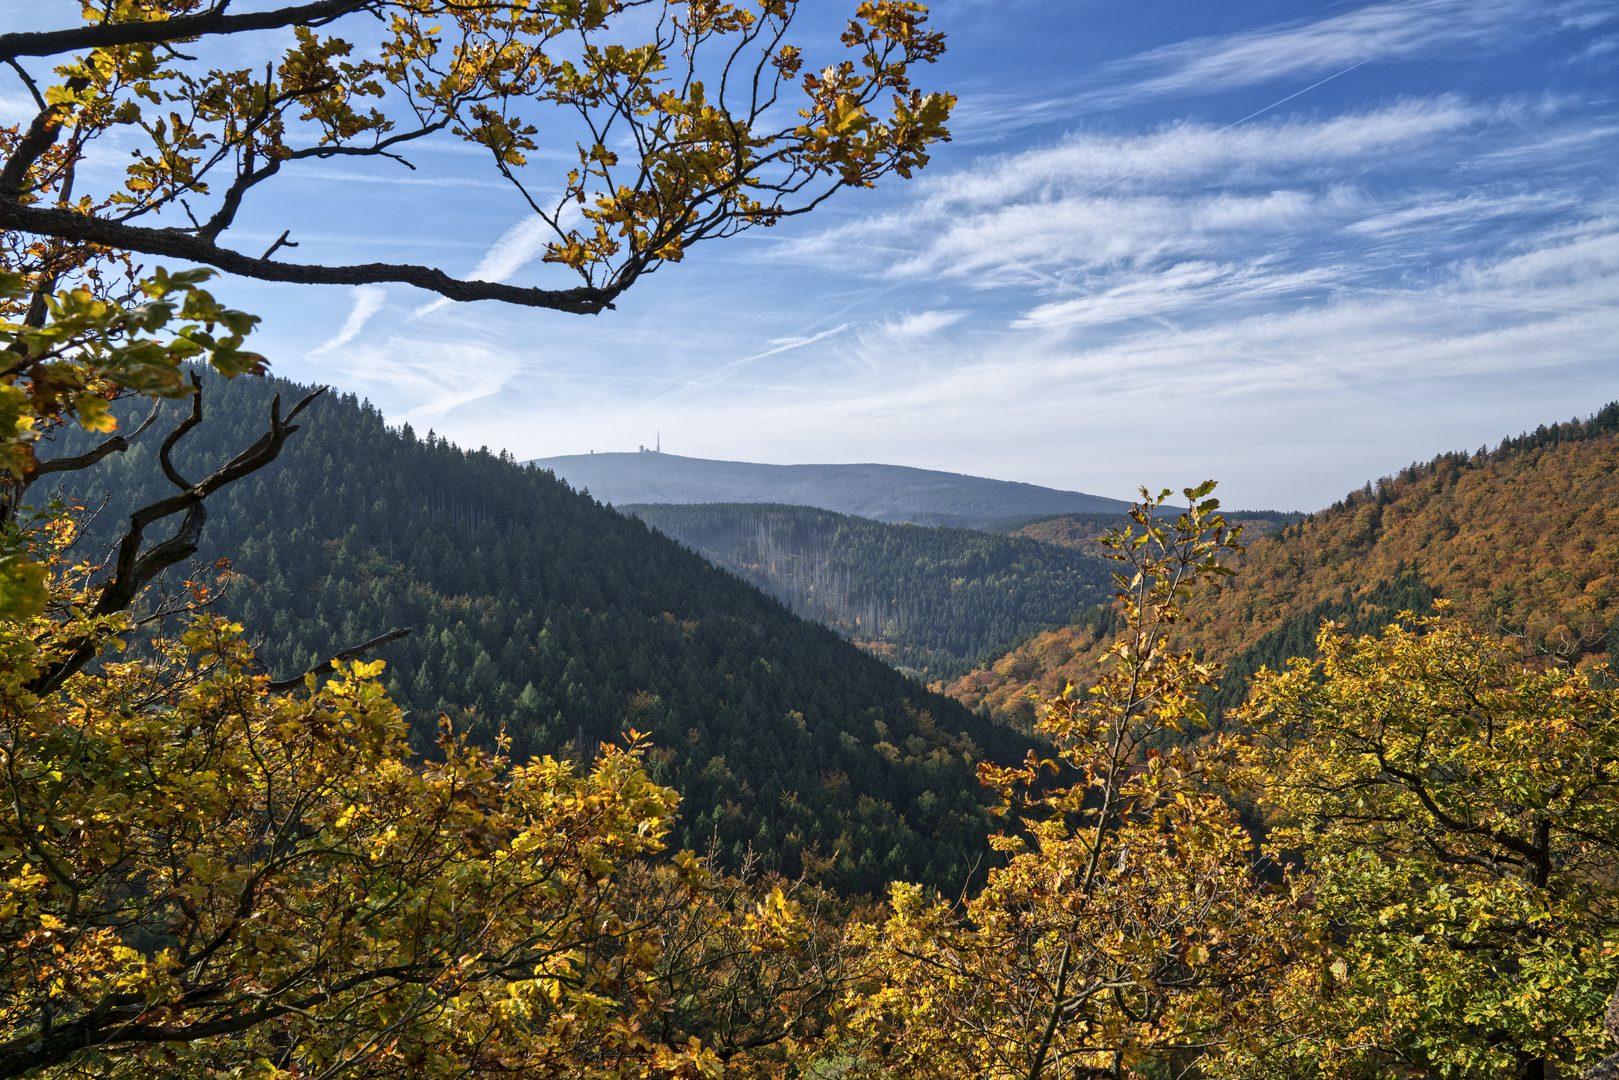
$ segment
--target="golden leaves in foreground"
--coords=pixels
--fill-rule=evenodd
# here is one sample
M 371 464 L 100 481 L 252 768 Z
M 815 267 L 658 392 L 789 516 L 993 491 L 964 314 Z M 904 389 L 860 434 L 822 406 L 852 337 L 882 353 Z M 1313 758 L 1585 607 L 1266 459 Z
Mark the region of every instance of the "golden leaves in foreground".
M 1370 1066 L 1421 1075 L 1518 1076 L 1528 1063 L 1556 1062 L 1565 1075 L 1607 1052 L 1601 1016 L 1619 970 L 1619 802 L 1614 787 L 1619 751 L 1619 693 L 1603 671 L 1522 667 L 1517 647 L 1450 618 L 1442 611 L 1353 641 L 1328 624 L 1318 639 L 1320 659 L 1256 678 L 1243 718 L 1259 736 L 1248 756 L 1249 782 L 1273 809 L 1272 845 L 1297 852 L 1313 867 L 1313 901 L 1338 930 L 1312 1032 L 1257 1069 L 1276 1074 L 1362 1075 Z
M 1053 742 L 1057 756 L 1015 769 L 980 766 L 981 777 L 1001 790 L 1006 813 L 1019 815 L 1029 837 L 1003 836 L 998 846 L 1011 856 L 982 893 L 958 906 L 926 899 L 913 887 L 895 886 L 892 917 L 868 934 L 886 977 L 881 987 L 846 999 L 838 1051 L 865 1057 L 902 1076 L 1067 1077 L 1120 1075 L 1158 1058 L 1214 1066 L 1223 1056 L 1263 1044 L 1286 1029 L 1270 994 L 1300 952 L 1315 948 L 1322 925 L 1286 879 L 1269 885 L 1258 878 L 1251 843 L 1226 802 L 1206 788 L 1215 768 L 1231 763 L 1235 746 L 1216 736 L 1197 753 L 1164 739 L 1202 723 L 1195 693 L 1216 671 L 1172 647 L 1168 635 L 1197 580 L 1226 573 L 1222 557 L 1242 550 L 1218 514 L 1211 483 L 1185 492 L 1190 507 L 1172 526 L 1154 514 L 1169 494 L 1144 495 L 1131 528 L 1104 541 L 1124 567 L 1115 576 L 1128 625 L 1108 649 L 1105 674 L 1088 695 L 1042 699 L 1039 730 Z
M 28 689 L 33 675 L 93 634 L 111 648 L 131 628 L 131 615 L 85 617 L 88 567 L 64 562 L 73 524 L 57 516 L 48 614 L 0 627 L 0 1075 L 193 1076 L 711 1076 L 805 1030 L 776 1008 L 817 1001 L 831 931 L 777 886 L 719 881 L 689 855 L 656 869 L 641 861 L 659 852 L 678 797 L 645 777 L 637 735 L 625 750 L 607 748 L 586 772 L 547 757 L 522 766 L 466 745 L 446 728 L 433 761 L 410 763 L 403 717 L 376 680 L 382 664 L 351 663 L 291 694 L 269 693 L 238 627 L 208 616 L 192 617 L 177 640 L 158 639 L 71 677 L 59 691 L 40 697 Z

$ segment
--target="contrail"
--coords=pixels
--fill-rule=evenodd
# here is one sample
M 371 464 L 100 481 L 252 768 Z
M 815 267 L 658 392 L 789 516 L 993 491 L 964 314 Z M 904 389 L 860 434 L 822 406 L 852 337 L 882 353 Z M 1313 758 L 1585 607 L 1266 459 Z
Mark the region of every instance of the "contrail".
M 1369 57 L 1293 93 L 1217 130 L 1214 134 L 1220 134 L 1244 123 L 1353 70 L 1369 62 L 1373 58 Z M 1120 182 L 1146 171 L 1145 167 L 1134 172 L 1123 174 L 1092 190 L 1083 194 L 1080 198 L 1087 198 Z

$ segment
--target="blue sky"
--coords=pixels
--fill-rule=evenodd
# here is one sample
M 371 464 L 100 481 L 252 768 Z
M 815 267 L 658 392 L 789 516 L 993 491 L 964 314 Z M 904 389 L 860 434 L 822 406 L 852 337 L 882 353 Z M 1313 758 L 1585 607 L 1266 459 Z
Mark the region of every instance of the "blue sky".
M 669 453 L 779 463 L 873 461 L 943 469 L 1112 495 L 1218 477 L 1229 505 L 1310 509 L 1410 461 L 1592 411 L 1619 395 L 1619 5 L 1610 0 L 1390 0 L 1385 3 L 939 0 L 933 20 L 950 34 L 950 51 L 922 82 L 960 95 L 954 139 L 916 180 L 841 195 L 817 214 L 706 247 L 638 285 L 600 318 L 440 302 L 405 287 L 317 288 L 230 283 L 221 292 L 266 319 L 260 346 L 279 373 L 369 395 L 392 419 L 526 457 L 633 448 L 660 435 Z M 413 156 L 419 170 L 308 164 L 255 206 L 235 235 L 245 248 L 292 228 L 302 260 L 432 260 L 454 274 L 561 284 L 536 258 L 543 240 L 517 200 L 469 149 L 445 140 Z M 804 39 L 830 33 L 848 0 L 804 0 Z

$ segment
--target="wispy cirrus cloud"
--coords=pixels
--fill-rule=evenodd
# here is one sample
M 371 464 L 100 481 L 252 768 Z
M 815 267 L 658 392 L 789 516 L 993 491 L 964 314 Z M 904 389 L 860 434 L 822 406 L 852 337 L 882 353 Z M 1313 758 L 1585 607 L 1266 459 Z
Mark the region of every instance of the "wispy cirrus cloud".
M 357 171 L 316 168 L 288 172 L 288 180 L 325 185 L 340 183 L 357 183 L 435 188 L 512 190 L 509 183 L 478 178 L 426 175 L 414 173 L 369 173 Z
M 1297 86 L 1301 81 L 1341 75 L 1365 63 L 1413 60 L 1431 54 L 1454 60 L 1508 48 L 1540 34 L 1575 29 L 1586 31 L 1619 21 L 1619 11 L 1601 0 L 1388 0 L 1321 18 L 1286 21 L 1232 34 L 1192 38 L 1104 63 L 1089 75 L 1041 93 L 1010 93 L 990 87 L 962 100 L 952 126 L 967 143 L 1002 141 L 1018 130 L 1160 99 L 1196 97 L 1276 82 L 1292 91 L 1265 111 L 1316 88 Z M 1618 47 L 1612 35 L 1594 39 L 1568 60 L 1572 63 L 1605 58 Z
M 394 333 L 344 350 L 326 361 L 325 367 L 336 374 L 345 388 L 385 402 L 414 402 L 412 407 L 392 409 L 389 418 L 421 427 L 436 423 L 456 408 L 497 394 L 521 368 L 511 351 L 492 343 L 431 335 L 414 336 Z
M 361 332 L 367 323 L 382 307 L 387 295 L 386 290 L 377 286 L 363 285 L 355 288 L 353 306 L 346 320 L 337 333 L 311 350 L 306 356 L 313 358 L 332 352 L 352 342 Z
M 757 352 L 726 363 L 691 380 L 691 386 L 711 385 L 729 377 L 741 369 L 760 360 L 806 347 L 841 334 L 850 329 L 853 323 L 846 322 L 813 334 L 771 339 L 768 343 L 769 347 Z
M 1099 77 L 1111 85 L 1084 93 L 1080 99 L 1091 106 L 1113 106 L 1136 100 L 1206 93 L 1289 78 L 1311 77 L 1370 60 L 1399 60 L 1442 51 L 1448 57 L 1489 51 L 1520 42 L 1525 35 L 1562 28 L 1575 20 L 1594 26 L 1618 17 L 1610 7 L 1597 2 L 1547 3 L 1542 0 L 1397 0 L 1362 7 L 1322 19 L 1293 21 L 1219 37 L 1196 38 L 1153 49 L 1104 66 Z
M 1012 329 L 1052 329 L 1069 330 L 1142 319 L 1164 322 L 1191 305 L 1257 303 L 1311 291 L 1318 292 L 1338 280 L 1333 268 L 1318 267 L 1286 272 L 1255 264 L 1191 261 L 1157 271 L 1133 273 L 1085 296 L 1038 305 L 1011 322 Z
M 961 311 L 937 310 L 928 310 L 919 312 L 905 314 L 884 324 L 884 331 L 900 338 L 918 339 L 930 337 L 962 321 L 968 313 Z
M 463 280 L 490 281 L 505 281 L 541 254 L 549 241 L 555 238 L 555 234 L 545 220 L 535 215 L 523 219 L 509 229 L 488 249 L 475 267 L 465 276 Z M 440 297 L 415 309 L 410 317 L 419 318 L 439 310 L 452 302 L 448 298 Z
M 942 277 L 966 280 L 976 288 L 1022 286 L 1053 290 L 1109 268 L 1225 262 L 1239 249 L 1273 261 L 1283 250 L 1324 229 L 1340 230 L 1390 210 L 1388 197 L 1374 197 L 1345 179 L 1396 158 L 1409 167 L 1434 157 L 1448 163 L 1455 157 L 1454 140 L 1502 119 L 1502 111 L 1443 95 L 1320 120 L 1275 121 L 1232 130 L 1182 123 L 1137 136 L 1077 132 L 1049 146 L 983 159 L 972 167 L 924 182 L 910 203 L 885 214 L 854 221 L 781 247 L 783 258 L 861 269 L 892 281 Z

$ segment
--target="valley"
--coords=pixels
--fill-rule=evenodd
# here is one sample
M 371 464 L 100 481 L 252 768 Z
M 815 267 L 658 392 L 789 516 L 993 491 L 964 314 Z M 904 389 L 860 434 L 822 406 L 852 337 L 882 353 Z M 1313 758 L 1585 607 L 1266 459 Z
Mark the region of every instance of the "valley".
M 825 624 L 906 673 L 926 679 L 960 674 L 984 655 L 1000 652 L 1021 638 L 1059 625 L 1111 596 L 1111 564 L 1092 553 L 1016 535 L 1008 536 L 961 528 L 884 523 L 816 508 L 770 504 L 631 505 L 618 506 L 723 568 L 777 596 L 795 612 Z
M 1619 1080 L 1619 202 L 1614 193 L 1619 6 L 1610 0 L 1093 5 L 863 0 L 157 0 L 0 4 L 0 774 L 0 1080 Z

